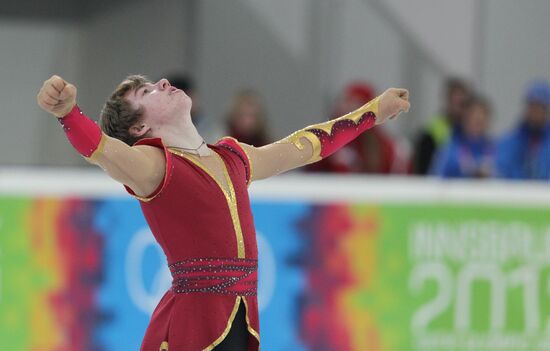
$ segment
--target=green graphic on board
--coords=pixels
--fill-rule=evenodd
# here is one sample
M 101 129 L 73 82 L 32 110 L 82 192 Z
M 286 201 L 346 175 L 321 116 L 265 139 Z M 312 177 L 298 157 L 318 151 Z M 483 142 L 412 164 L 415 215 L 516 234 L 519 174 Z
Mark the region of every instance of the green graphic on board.
M 385 350 L 484 350 L 550 350 L 550 211 L 543 209 L 520 209 L 479 206 L 438 205 L 384 205 L 376 207 L 378 227 L 373 251 L 376 256 L 370 285 L 360 300 L 375 321 L 382 336 L 381 348 Z M 357 205 L 351 208 L 359 215 L 372 211 L 373 207 Z

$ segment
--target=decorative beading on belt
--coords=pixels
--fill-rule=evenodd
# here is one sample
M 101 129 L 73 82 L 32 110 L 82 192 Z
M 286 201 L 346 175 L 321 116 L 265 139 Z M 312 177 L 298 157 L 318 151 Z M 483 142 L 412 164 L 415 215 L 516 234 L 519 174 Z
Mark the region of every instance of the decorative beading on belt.
M 257 259 L 237 258 L 194 258 L 170 264 L 169 268 L 173 278 L 172 285 L 172 291 L 179 293 L 214 293 L 230 295 L 253 296 L 257 295 Z

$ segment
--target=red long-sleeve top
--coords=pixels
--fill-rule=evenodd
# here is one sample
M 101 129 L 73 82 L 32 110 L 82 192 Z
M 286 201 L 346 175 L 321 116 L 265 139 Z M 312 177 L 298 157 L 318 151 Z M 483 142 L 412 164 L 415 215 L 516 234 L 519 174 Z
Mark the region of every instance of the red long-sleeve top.
M 207 144 L 210 149 L 219 155 L 225 166 L 229 189 L 224 189 L 197 159 L 179 151 L 165 146 L 160 138 L 141 139 L 136 144 L 153 146 L 164 150 L 166 165 L 164 179 L 157 189 L 146 198 L 137 196 L 127 185 L 125 189 L 139 200 L 145 218 L 153 234 L 165 253 L 174 279 L 172 288 L 166 292 L 153 313 L 141 347 L 140 351 L 179 350 L 211 350 L 226 337 L 240 302 L 245 302 L 247 327 L 249 334 L 249 350 L 259 350 L 259 321 L 257 297 L 257 243 L 247 188 L 251 171 L 249 158 L 234 138 L 223 138 L 214 145 Z

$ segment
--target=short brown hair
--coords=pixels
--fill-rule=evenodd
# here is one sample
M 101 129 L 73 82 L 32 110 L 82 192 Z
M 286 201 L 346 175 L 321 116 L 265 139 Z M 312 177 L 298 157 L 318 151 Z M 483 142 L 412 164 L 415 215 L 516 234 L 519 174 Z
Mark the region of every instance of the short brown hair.
M 124 97 L 129 91 L 136 90 L 145 84 L 150 83 L 149 79 L 142 75 L 130 75 L 124 81 L 120 83 L 104 105 L 100 115 L 99 122 L 101 129 L 108 135 L 122 141 L 131 146 L 141 138 L 131 135 L 129 131 L 130 127 L 137 123 L 139 123 L 143 115 L 143 108 L 134 109 Z

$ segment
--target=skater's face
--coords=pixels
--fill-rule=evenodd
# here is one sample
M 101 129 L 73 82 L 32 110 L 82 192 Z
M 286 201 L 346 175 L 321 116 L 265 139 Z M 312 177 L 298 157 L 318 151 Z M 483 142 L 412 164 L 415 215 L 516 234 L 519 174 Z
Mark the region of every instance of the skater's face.
M 192 103 L 191 99 L 183 91 L 172 86 L 167 79 L 162 79 L 155 83 L 148 82 L 127 93 L 125 97 L 128 102 L 136 109 L 140 107 L 143 108 L 143 119 L 151 124 L 160 125 L 173 123 L 179 119 L 184 118 L 190 115 Z

